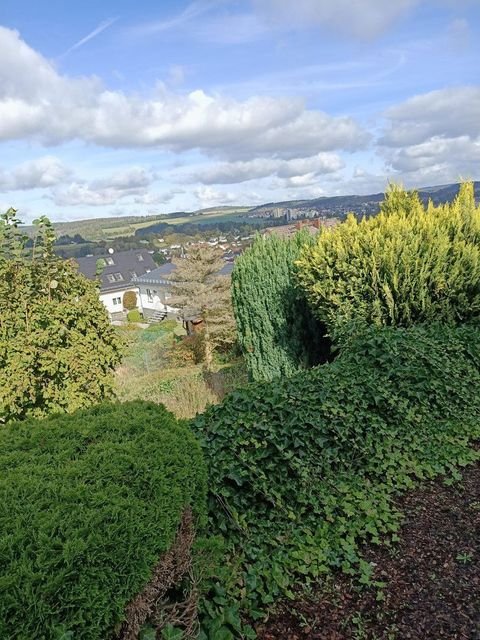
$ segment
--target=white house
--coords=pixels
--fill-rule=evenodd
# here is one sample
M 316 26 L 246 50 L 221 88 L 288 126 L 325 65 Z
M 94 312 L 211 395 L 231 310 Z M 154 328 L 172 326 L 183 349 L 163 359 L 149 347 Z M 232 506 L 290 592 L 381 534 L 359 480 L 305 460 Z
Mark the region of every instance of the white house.
M 167 263 L 149 272 L 135 278 L 134 283 L 138 287 L 140 302 L 143 312 L 144 318 L 156 318 L 160 319 L 170 313 L 177 313 L 178 310 L 169 304 L 169 300 L 171 297 L 170 290 L 171 282 L 170 277 L 176 266 L 171 263 Z
M 155 270 L 157 266 L 149 252 L 144 249 L 137 249 L 127 251 L 108 253 L 104 255 L 89 256 L 77 259 L 79 271 L 92 280 L 98 279 L 100 283 L 99 298 L 104 304 L 112 319 L 119 319 L 124 317 L 123 296 L 128 291 L 134 291 L 137 296 L 137 307 L 142 313 L 141 297 L 135 279 Z
M 151 318 L 160 319 L 170 313 L 178 314 L 179 310 L 170 305 L 171 295 L 170 290 L 172 281 L 171 276 L 175 269 L 175 265 L 171 263 L 167 263 L 149 272 L 135 278 L 134 282 L 138 287 L 141 305 L 143 310 L 143 314 L 145 318 Z M 225 275 L 230 274 L 233 268 L 233 264 L 226 263 L 218 274 Z

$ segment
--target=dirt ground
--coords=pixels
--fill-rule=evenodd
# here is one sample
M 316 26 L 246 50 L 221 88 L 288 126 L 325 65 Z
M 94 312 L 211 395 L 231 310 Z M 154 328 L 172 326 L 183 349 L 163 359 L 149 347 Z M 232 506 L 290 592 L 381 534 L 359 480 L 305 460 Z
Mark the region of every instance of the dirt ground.
M 480 640 L 480 463 L 464 470 L 462 482 L 447 487 L 440 481 L 428 483 L 406 495 L 397 504 L 406 517 L 399 534 L 400 540 L 393 548 L 375 547 L 366 549 L 363 557 L 375 564 L 374 579 L 386 583 L 380 590 L 356 587 L 348 577 L 338 575 L 328 587 L 323 586 L 298 600 L 279 607 L 274 615 L 257 630 L 260 640 L 426 640 Z

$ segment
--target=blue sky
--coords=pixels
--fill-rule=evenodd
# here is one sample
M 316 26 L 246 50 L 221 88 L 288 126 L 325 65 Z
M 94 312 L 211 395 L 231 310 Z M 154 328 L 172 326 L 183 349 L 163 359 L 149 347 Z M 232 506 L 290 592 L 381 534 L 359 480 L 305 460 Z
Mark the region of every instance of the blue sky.
M 275 200 L 382 191 L 388 179 L 419 186 L 480 177 L 480 0 L 296 0 L 206 0 L 184 1 L 109 0 L 68 3 L 58 0 L 2 0 L 0 7 L 0 208 L 16 206 L 25 222 L 44 212 L 55 220 L 158 213 L 226 204 L 255 204 Z

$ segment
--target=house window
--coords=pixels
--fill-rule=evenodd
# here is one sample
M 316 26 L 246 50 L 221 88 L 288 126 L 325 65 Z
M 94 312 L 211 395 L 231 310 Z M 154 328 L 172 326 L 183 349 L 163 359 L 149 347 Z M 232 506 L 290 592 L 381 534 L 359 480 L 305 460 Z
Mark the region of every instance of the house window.
M 109 257 L 108 257 L 104 259 L 106 260 L 105 261 L 107 265 L 111 265 L 110 266 L 115 264 L 113 258 Z
M 113 300 L 113 305 L 120 305 L 121 303 L 121 297 L 114 297 Z
M 144 259 L 142 255 L 141 254 L 137 254 L 137 258 L 139 262 L 145 261 L 144 260 Z
M 115 280 L 114 274 L 107 274 L 107 278 L 108 282 L 112 283 L 116 281 Z
M 152 292 L 151 290 L 147 288 L 146 290 L 148 302 L 153 302 L 153 297 Z
M 137 273 L 135 271 L 131 270 L 130 272 L 129 270 L 130 277 L 133 278 L 137 277 Z
M 113 274 L 115 279 L 115 281 L 122 281 L 124 279 L 121 273 L 119 272 Z

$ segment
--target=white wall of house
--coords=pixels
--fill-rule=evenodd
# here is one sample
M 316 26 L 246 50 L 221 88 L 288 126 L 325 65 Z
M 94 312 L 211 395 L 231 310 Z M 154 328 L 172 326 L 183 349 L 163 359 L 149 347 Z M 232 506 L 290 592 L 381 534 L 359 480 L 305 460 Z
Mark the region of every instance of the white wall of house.
M 175 313 L 177 310 L 168 304 L 170 296 L 165 290 L 164 288 L 160 288 L 156 285 L 152 284 L 149 285 L 139 284 L 139 293 L 140 303 L 144 311 L 146 310 L 151 312 L 159 310 Z
M 137 307 L 142 313 L 141 298 L 138 288 L 131 286 L 125 289 L 113 292 L 105 293 L 101 293 L 99 297 L 105 306 L 109 313 L 116 313 L 124 311 L 123 304 L 123 296 L 126 291 L 134 291 L 137 295 Z

